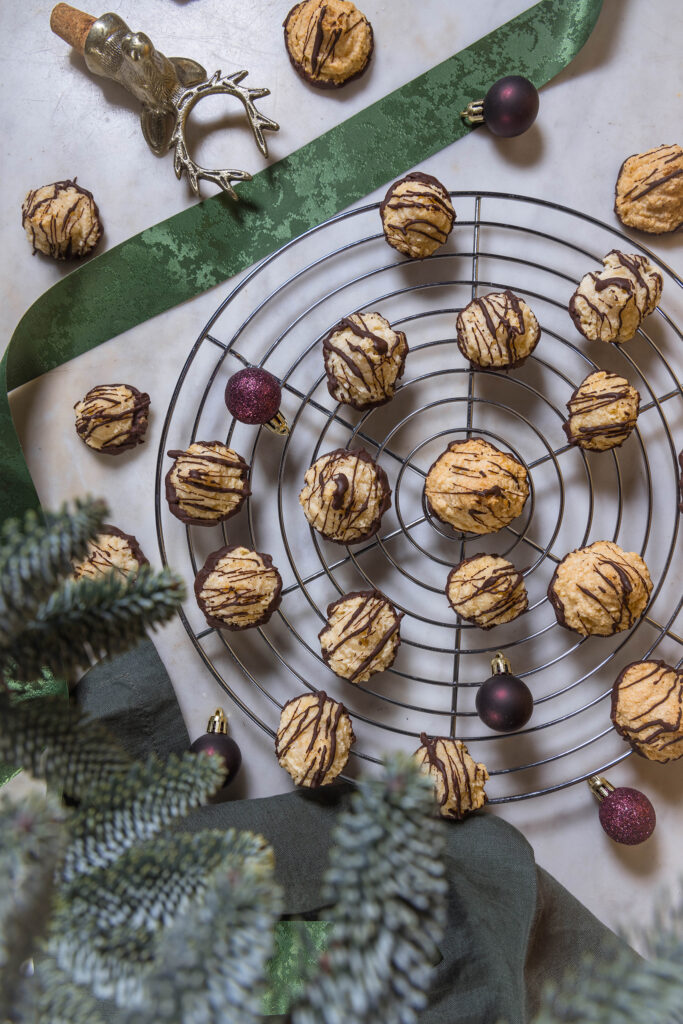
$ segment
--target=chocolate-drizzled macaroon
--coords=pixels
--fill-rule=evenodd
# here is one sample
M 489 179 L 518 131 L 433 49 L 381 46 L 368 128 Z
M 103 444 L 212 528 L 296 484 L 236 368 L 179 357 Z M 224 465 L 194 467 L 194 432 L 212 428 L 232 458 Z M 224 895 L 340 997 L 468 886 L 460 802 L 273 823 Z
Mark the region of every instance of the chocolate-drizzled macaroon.
M 583 635 L 608 636 L 630 628 L 643 613 L 652 590 L 652 583 L 647 566 L 639 554 L 625 551 L 612 541 L 598 541 L 587 547 L 575 550 L 566 555 L 555 570 L 548 589 L 548 597 L 554 609 L 558 623 Z
M 363 409 L 384 404 L 393 397 L 397 380 L 403 375 L 408 346 L 403 332 L 393 330 L 387 320 L 377 312 L 352 314 L 342 319 L 323 340 L 324 363 L 328 381 L 328 390 L 335 400 L 358 409 Z
M 537 319 L 527 303 L 510 291 L 496 292 L 472 300 L 459 314 L 456 321 L 457 341 L 460 351 L 471 364 L 483 369 L 496 368 L 510 369 L 521 365 L 535 349 L 541 334 Z
M 421 172 L 413 172 L 391 185 L 380 205 L 380 214 L 384 233 L 387 243 L 406 256 L 418 259 L 424 259 L 445 243 L 452 229 L 456 216 L 447 189 L 437 178 Z
M 282 709 L 275 745 L 276 755 L 281 766 L 286 770 L 297 785 L 314 788 L 331 783 L 345 767 L 351 746 L 355 741 L 351 720 L 344 705 L 329 698 L 323 690 L 297 697 L 287 702 Z
M 513 620 L 527 610 L 528 598 L 522 574 L 509 561 L 497 555 L 479 554 L 465 559 L 452 569 L 447 580 L 446 593 L 451 607 L 464 620 L 473 623 L 484 630 Z
M 626 255 L 613 249 L 603 260 L 603 270 L 589 273 L 584 276 L 570 300 L 568 310 L 577 330 L 589 340 L 622 343 L 633 337 L 644 319 L 654 311 L 661 296 L 663 283 L 662 275 L 654 269 L 646 257 L 639 254 Z
M 303 79 L 315 87 L 323 89 L 338 88 L 359 77 L 367 69 L 374 47 L 372 28 L 367 19 L 350 0 L 305 0 L 291 9 L 283 25 L 286 49 L 293 67 Z
M 94 579 L 112 572 L 124 577 L 137 574 L 141 567 L 148 564 L 148 560 L 143 553 L 136 538 L 109 524 L 103 524 L 100 532 L 93 543 L 89 541 L 86 558 L 74 564 L 73 574 L 75 579 L 87 578 Z
M 485 784 L 490 776 L 484 764 L 474 762 L 463 742 L 446 737 L 429 737 L 423 732 L 420 736 L 421 745 L 414 755 L 424 774 L 428 774 L 433 783 L 436 801 L 440 816 L 448 819 L 461 820 L 469 813 L 483 806 L 486 802 Z
M 655 234 L 671 232 L 679 228 L 683 222 L 683 149 L 678 144 L 658 146 L 642 153 L 629 156 L 621 166 L 615 188 L 615 214 L 627 226 Z
M 354 683 L 365 683 L 373 674 L 387 669 L 393 664 L 400 642 L 400 621 L 404 615 L 398 613 L 386 597 L 376 590 L 349 593 L 327 608 L 327 624 L 319 634 L 323 660 L 337 675 Z
M 570 416 L 563 428 L 570 443 L 590 451 L 605 451 L 621 446 L 636 426 L 640 400 L 639 392 L 624 378 L 614 373 L 599 371 L 588 376 L 573 393 L 567 404 Z
M 450 442 L 447 450 L 434 462 L 426 478 L 425 493 L 429 508 L 438 519 L 458 530 L 482 535 L 496 532 L 506 526 L 521 513 L 529 493 L 529 486 L 525 467 L 512 455 L 502 452 L 493 445 L 480 438 Z
M 364 449 L 351 450 L 338 449 L 319 458 L 308 470 L 305 476 L 305 485 L 300 493 L 299 500 L 309 524 L 323 536 L 332 541 L 348 544 L 366 540 L 376 532 L 380 525 L 382 517 L 391 504 L 391 493 L 385 472 Z
M 95 247 L 102 234 L 98 208 L 91 193 L 77 184 L 75 180 L 63 180 L 29 191 L 22 205 L 22 224 L 33 247 L 33 254 L 37 251 L 58 260 L 84 257 Z
M 279 606 L 281 598 L 282 581 L 278 570 L 273 564 L 271 556 L 237 545 L 222 548 L 208 556 L 205 564 L 196 577 L 194 586 L 197 602 L 210 626 L 236 631 L 265 624 Z
M 131 385 L 120 384 L 94 386 L 75 406 L 77 433 L 88 446 L 102 454 L 118 455 L 144 442 L 148 421 L 150 397 Z
M 615 680 L 612 693 L 611 716 L 617 732 L 625 738 L 636 752 L 649 760 L 664 763 L 683 757 L 683 674 L 660 660 L 648 660 L 629 664 Z
M 196 442 L 183 451 L 169 450 L 168 455 L 176 460 L 165 477 L 166 497 L 172 514 L 186 524 L 197 525 L 212 525 L 225 521 L 239 512 L 245 500 L 251 493 L 248 481 L 249 467 L 239 454 L 217 441 L 205 442 Z

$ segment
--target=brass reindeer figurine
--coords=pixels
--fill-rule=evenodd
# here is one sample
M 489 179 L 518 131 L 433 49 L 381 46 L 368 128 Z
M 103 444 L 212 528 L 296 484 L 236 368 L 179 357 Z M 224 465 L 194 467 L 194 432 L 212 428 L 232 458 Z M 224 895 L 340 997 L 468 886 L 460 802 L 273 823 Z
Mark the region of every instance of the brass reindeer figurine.
M 257 144 L 263 155 L 268 156 L 263 131 L 279 131 L 279 124 L 257 111 L 254 101 L 269 94 L 269 89 L 250 89 L 240 84 L 249 72 L 243 70 L 224 77 L 219 70 L 209 79 L 204 68 L 193 59 L 178 57 L 168 58 L 155 48 L 148 36 L 141 32 L 132 32 L 124 21 L 112 12 L 96 18 L 60 2 L 52 11 L 51 26 L 54 31 L 83 54 L 88 70 L 119 82 L 142 103 L 141 126 L 145 140 L 156 156 L 174 148 L 174 170 L 179 180 L 185 170 L 193 192 L 199 196 L 199 180 L 211 181 L 237 199 L 232 182 L 250 180 L 252 174 L 238 169 L 209 170 L 195 163 L 189 155 L 185 134 L 186 122 L 192 107 L 205 96 L 220 93 L 236 97 L 243 103 Z

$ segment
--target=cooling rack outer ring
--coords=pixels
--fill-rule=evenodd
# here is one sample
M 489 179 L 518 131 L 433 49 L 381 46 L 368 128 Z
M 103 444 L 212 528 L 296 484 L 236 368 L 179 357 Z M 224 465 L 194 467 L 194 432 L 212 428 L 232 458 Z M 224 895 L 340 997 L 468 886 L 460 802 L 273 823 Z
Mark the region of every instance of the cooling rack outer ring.
M 167 440 L 176 412 L 187 400 L 183 392 L 183 387 L 199 351 L 206 344 L 214 344 L 222 351 L 199 401 L 192 437 L 187 439 L 188 444 L 195 440 L 198 423 L 213 383 L 225 360 L 229 363 L 231 372 L 245 364 L 236 343 L 249 320 L 258 315 L 262 305 L 278 298 L 278 287 L 250 312 L 246 320 L 241 322 L 228 342 L 221 342 L 212 332 L 219 318 L 230 311 L 232 305 L 245 289 L 277 261 L 287 257 L 288 252 L 304 241 L 316 240 L 317 235 L 323 240 L 329 230 L 333 232 L 336 225 L 362 217 L 380 208 L 377 202 L 338 215 L 312 229 L 267 257 L 245 276 L 220 304 L 200 333 L 191 350 L 180 373 L 165 416 L 157 462 L 155 497 L 156 522 L 160 553 L 163 563 L 168 565 L 164 525 L 163 484 L 165 468 Z M 482 202 L 492 199 L 498 203 L 522 204 L 522 209 L 529 208 L 550 211 L 586 223 L 588 231 L 598 229 L 615 239 L 614 248 L 619 242 L 627 244 L 629 251 L 640 251 L 661 269 L 668 283 L 683 289 L 681 278 L 657 256 L 629 236 L 589 215 L 552 202 L 514 194 L 482 191 L 451 191 L 451 195 L 457 210 L 459 200 L 469 200 L 474 202 L 474 215 L 472 221 L 457 222 L 471 231 L 471 249 L 465 254 L 471 266 L 471 278 L 459 279 L 456 284 L 471 286 L 472 297 L 485 290 L 492 290 L 506 286 L 504 281 L 483 281 L 479 272 L 480 260 L 486 259 L 500 260 L 503 270 L 507 262 L 539 269 L 540 264 L 523 258 L 513 259 L 507 254 L 481 251 L 479 243 L 481 229 L 519 232 L 584 254 L 587 260 L 597 260 L 597 256 L 559 234 L 544 232 L 536 228 L 506 220 L 487 220 L 482 217 Z M 224 648 L 224 654 L 219 659 L 207 653 L 203 641 L 214 630 L 193 628 L 187 614 L 181 610 L 180 618 L 187 633 L 207 668 L 219 684 L 246 716 L 267 733 L 274 737 L 274 720 L 267 721 L 250 706 L 250 702 L 232 686 L 226 676 L 226 667 L 236 663 L 251 684 L 264 696 L 269 698 L 275 712 L 283 704 L 271 695 L 231 646 L 229 637 L 217 632 Z M 291 567 L 296 577 L 296 585 L 305 596 L 312 608 L 311 614 L 324 618 L 323 612 L 308 591 L 308 582 L 300 576 L 285 534 L 281 492 L 288 446 L 292 444 L 299 417 L 309 404 L 316 406 L 315 391 L 325 378 L 321 360 L 321 377 L 315 380 L 306 394 L 287 384 L 299 362 L 316 346 L 314 341 L 306 351 L 296 356 L 286 374 L 281 374 L 282 384 L 297 396 L 301 404 L 292 424 L 292 431 L 284 446 L 278 482 L 279 519 L 286 549 L 290 555 Z M 650 341 L 655 357 L 664 363 L 673 384 L 666 394 L 658 396 L 656 386 L 651 387 L 646 379 L 646 408 L 653 409 L 659 414 L 662 428 L 662 444 L 667 446 L 674 474 L 677 473 L 676 448 L 673 435 L 663 408 L 664 402 L 683 397 L 683 391 L 675 372 L 657 347 Z M 436 682 L 436 686 L 449 686 L 452 694 L 450 709 L 441 712 L 447 725 L 443 730 L 454 734 L 456 714 L 473 714 L 458 709 L 458 691 L 464 687 L 471 687 L 476 684 L 460 681 L 461 658 L 466 654 L 480 653 L 475 649 L 462 647 L 463 637 L 471 626 L 459 620 L 453 627 L 455 634 L 453 666 L 453 679 L 451 683 Z M 527 789 L 512 793 L 490 799 L 491 803 L 506 802 L 525 799 L 557 791 L 580 782 L 593 773 L 605 771 L 629 755 L 629 749 L 601 764 L 593 762 L 588 770 L 549 784 Z M 537 760 L 500 769 L 491 775 L 506 775 L 518 773 L 522 779 L 526 769 L 542 769 L 543 765 L 558 761 L 592 745 L 612 730 L 609 726 L 570 748 L 560 749 Z M 530 543 L 536 547 L 534 567 L 548 557 L 557 561 L 551 550 L 565 510 L 565 486 L 558 458 L 570 446 L 554 451 L 546 444 L 548 453 L 537 461 L 551 461 L 557 472 L 560 501 L 558 519 L 555 529 L 545 545 Z M 468 375 L 468 388 L 466 397 L 458 400 L 466 409 L 464 420 L 458 428 L 463 435 L 488 433 L 480 427 L 473 426 L 474 412 L 482 399 L 475 394 L 475 372 L 472 368 L 460 366 L 449 371 Z M 683 603 L 683 596 L 665 622 L 648 619 L 654 631 L 654 640 L 643 642 L 642 657 L 649 657 L 665 636 L 679 644 L 683 644 L 672 628 Z M 647 444 L 637 430 L 637 440 L 647 482 L 647 522 L 643 544 L 644 549 L 648 544 L 654 501 Z M 322 567 L 316 577 L 326 576 L 339 595 L 345 591 L 335 576 L 336 562 L 331 565 L 322 550 L 318 537 L 311 532 L 312 542 L 315 547 Z M 373 235 L 325 253 L 296 273 L 294 278 L 315 273 L 326 260 L 356 246 L 373 240 Z M 678 519 L 675 520 L 671 538 L 665 538 L 668 553 L 664 569 L 655 583 L 653 602 L 663 585 L 675 554 L 678 537 Z M 521 531 L 511 530 L 509 551 L 528 541 L 527 532 L 533 517 L 534 499 L 533 480 L 530 472 L 531 493 L 529 513 Z M 364 570 L 360 561 L 361 552 L 350 547 L 346 556 L 342 556 L 342 564 L 352 564 L 358 571 L 363 589 L 375 586 L 374 580 Z M 551 727 L 604 701 L 609 693 L 602 693 L 571 713 L 554 718 L 540 726 L 535 726 L 533 720 L 526 731 Z M 368 413 L 347 424 L 349 445 L 362 446 Z M 590 464 L 584 455 L 583 460 L 586 477 L 586 485 L 590 498 L 590 510 L 584 537 L 589 534 L 593 513 L 593 483 Z M 319 436 L 311 461 L 325 449 L 325 435 L 335 419 L 347 422 L 326 409 L 327 421 Z M 465 541 L 456 535 L 449 536 L 449 528 L 437 527 L 453 544 L 453 563 L 461 559 L 465 552 Z M 613 452 L 615 461 L 618 496 L 618 511 L 614 537 L 618 535 L 622 519 L 622 488 L 620 467 Z M 397 561 L 389 554 L 388 539 L 379 535 L 370 541 L 368 546 L 378 545 L 394 568 L 405 575 Z M 415 448 L 407 459 L 403 459 L 399 475 L 399 483 L 408 469 L 415 469 L 411 461 L 417 450 L 428 442 L 418 434 L 415 439 Z M 291 667 L 261 629 L 257 631 L 265 641 L 270 654 L 284 666 Z M 297 640 L 306 646 L 311 653 L 320 657 L 290 623 L 281 609 L 280 613 Z M 191 529 L 187 526 L 186 531 L 190 558 L 195 573 L 197 566 Z M 411 731 L 384 725 L 361 716 L 362 720 L 399 734 L 414 735 Z M 541 699 L 540 703 L 574 688 L 584 681 L 584 677 Z M 409 531 L 414 524 L 408 524 L 399 512 L 400 528 L 413 545 L 417 543 Z M 546 629 L 559 628 L 553 624 L 506 646 L 514 646 L 544 633 Z M 683 337 L 680 331 L 665 312 L 658 310 L 682 343 Z M 440 260 L 450 254 L 437 254 L 423 264 L 438 268 Z M 384 699 L 414 711 L 419 709 L 419 705 L 395 701 L 385 695 Z M 551 660 L 540 666 L 534 666 L 527 674 L 532 675 L 550 667 L 555 663 Z M 389 436 L 376 446 L 381 457 L 389 449 Z M 488 439 L 510 450 L 504 439 L 493 432 Z M 253 444 L 252 458 L 258 457 L 258 448 L 261 432 L 257 431 Z M 258 547 L 254 537 L 253 518 L 248 508 L 250 540 Z M 370 753 L 358 752 L 359 758 L 375 763 L 379 758 Z M 559 366 L 546 365 L 547 369 L 569 381 Z M 276 346 L 276 341 L 263 354 L 260 365 L 264 365 Z M 597 672 L 618 652 L 618 647 L 592 671 Z M 573 647 L 560 657 L 570 656 L 584 641 L 578 637 Z M 552 298 L 530 291 L 529 295 L 559 305 Z M 418 319 L 419 313 L 393 325 L 405 329 L 406 321 Z M 430 285 L 421 284 L 406 286 L 405 293 Z M 505 736 L 485 736 L 477 739 L 505 741 Z M 401 389 L 416 384 L 407 374 Z M 380 272 L 374 269 L 357 279 L 362 281 Z M 588 368 L 600 368 L 589 357 L 584 356 Z M 507 379 L 520 387 L 530 387 L 511 376 Z M 314 688 L 300 674 L 301 687 Z M 225 442 L 229 443 L 235 426 L 232 422 Z M 542 361 L 542 349 L 540 345 L 533 357 Z M 531 420 L 527 420 L 529 427 L 541 436 Z M 553 412 L 562 419 L 563 411 L 555 407 Z M 556 335 L 557 343 L 568 344 L 566 340 Z M 443 431 L 444 436 L 455 435 L 456 431 Z M 282 288 L 291 282 L 291 278 L 283 281 Z M 383 696 L 370 688 L 370 693 L 376 696 Z M 419 406 L 413 415 L 417 416 L 422 410 Z M 390 433 L 390 437 L 398 428 L 395 424 Z M 420 683 L 429 683 L 430 679 L 420 679 Z M 559 276 L 569 279 L 567 275 L 557 272 Z M 293 687 L 291 697 L 298 691 Z M 431 342 L 420 347 L 429 348 Z M 329 293 L 319 301 L 329 298 Z

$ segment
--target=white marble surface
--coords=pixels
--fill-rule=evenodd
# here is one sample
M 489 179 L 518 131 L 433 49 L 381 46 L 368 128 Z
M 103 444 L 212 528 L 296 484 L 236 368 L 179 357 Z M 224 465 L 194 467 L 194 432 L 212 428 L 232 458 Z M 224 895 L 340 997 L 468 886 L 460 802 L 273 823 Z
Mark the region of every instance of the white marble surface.
M 105 226 L 104 249 L 195 202 L 184 185 L 174 179 L 171 157 L 154 159 L 141 136 L 135 104 L 113 84 L 89 76 L 82 62 L 48 29 L 50 3 L 3 4 L 0 23 L 10 53 L 3 58 L 5 139 L 0 230 L 5 252 L 0 315 L 6 340 L 31 302 L 70 269 L 31 255 L 20 228 L 20 204 L 26 189 L 75 174 L 97 197 Z M 624 156 L 663 142 L 681 141 L 680 45 L 683 16 L 677 0 L 606 0 L 597 28 L 577 60 L 542 91 L 540 119 L 526 137 L 499 141 L 482 129 L 420 165 L 454 189 L 499 190 L 554 200 L 618 226 L 612 212 L 614 179 Z M 135 534 L 154 562 L 158 555 L 154 516 L 155 465 L 162 423 L 177 375 L 198 332 L 234 282 L 230 282 L 141 326 L 41 378 L 13 397 L 13 412 L 42 501 L 49 506 L 85 491 L 107 495 L 114 521 Z M 274 94 L 261 105 L 283 128 L 269 143 L 273 160 L 284 155 L 526 8 L 526 0 L 492 0 L 474 5 L 443 0 L 364 2 L 376 32 L 377 48 L 371 72 L 344 93 L 315 94 L 293 74 L 282 45 L 280 24 L 289 6 L 280 0 L 252 0 L 238 5 L 220 0 L 123 0 L 115 9 L 135 28 L 146 30 L 163 52 L 195 57 L 209 70 L 248 67 L 254 84 L 268 85 Z M 614 783 L 644 788 L 656 804 L 659 824 L 655 836 L 641 848 L 616 847 L 601 833 L 591 796 L 583 785 L 551 796 L 495 808 L 524 832 L 541 862 L 610 926 L 630 926 L 647 914 L 658 888 L 674 884 L 681 867 L 683 763 L 662 768 L 631 757 L 612 772 Z M 72 428 L 72 403 L 92 385 L 112 379 L 126 379 L 152 394 L 153 410 L 148 444 L 119 460 L 105 460 L 84 449 Z M 191 735 L 202 732 L 208 712 L 225 698 L 202 664 L 177 621 L 154 638 L 172 677 Z M 270 739 L 236 711 L 231 724 L 245 755 L 245 769 L 235 795 L 260 795 L 288 789 L 288 779 L 273 760 Z M 208 131 L 226 121 L 221 101 L 210 101 L 208 116 L 196 134 L 200 159 L 259 170 L 262 159 L 241 132 Z M 680 272 L 682 236 L 643 240 Z M 670 412 L 679 448 L 683 445 L 683 412 L 679 406 Z M 669 348 L 668 357 L 683 371 L 683 351 Z M 674 571 L 683 584 L 680 562 Z

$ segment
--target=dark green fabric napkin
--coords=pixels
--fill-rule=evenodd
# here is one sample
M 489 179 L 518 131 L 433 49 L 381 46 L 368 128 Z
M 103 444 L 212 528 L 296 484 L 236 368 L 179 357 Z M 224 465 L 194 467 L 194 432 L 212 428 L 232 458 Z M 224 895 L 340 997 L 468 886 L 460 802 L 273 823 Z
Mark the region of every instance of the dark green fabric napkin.
M 531 847 L 517 830 L 491 813 L 479 813 L 461 823 L 443 822 L 448 880 L 448 924 L 440 946 L 442 959 L 435 969 L 429 1007 L 420 1017 L 420 1024 L 520 1024 L 531 1019 L 537 1007 L 543 985 L 550 980 L 558 980 L 586 954 L 607 959 L 625 945 L 545 871 L 536 865 Z M 326 917 L 320 894 L 332 830 L 351 793 L 350 785 L 337 785 L 316 791 L 301 790 L 269 798 L 230 801 L 200 808 L 182 826 L 189 829 L 235 827 L 261 833 L 275 850 L 278 878 L 284 888 L 286 915 Z M 89 713 L 105 722 L 132 754 L 142 757 L 153 750 L 162 755 L 187 749 L 190 741 L 168 676 L 150 640 L 132 652 L 100 664 L 88 672 L 76 690 L 76 700 Z

